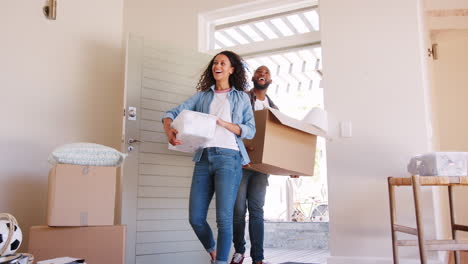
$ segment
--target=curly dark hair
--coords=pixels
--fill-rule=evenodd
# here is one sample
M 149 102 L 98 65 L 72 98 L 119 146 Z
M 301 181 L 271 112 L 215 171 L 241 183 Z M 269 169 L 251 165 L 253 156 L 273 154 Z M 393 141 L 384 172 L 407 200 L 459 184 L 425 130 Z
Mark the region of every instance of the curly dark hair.
M 215 59 L 218 55 L 222 54 L 228 57 L 230 61 L 231 65 L 234 69 L 234 71 L 229 77 L 229 85 L 240 91 L 246 91 L 248 86 L 245 63 L 243 59 L 237 54 L 231 51 L 222 51 L 214 56 L 201 76 L 196 87 L 197 91 L 207 91 L 213 84 L 214 86 L 216 82 L 213 75 L 212 68 Z

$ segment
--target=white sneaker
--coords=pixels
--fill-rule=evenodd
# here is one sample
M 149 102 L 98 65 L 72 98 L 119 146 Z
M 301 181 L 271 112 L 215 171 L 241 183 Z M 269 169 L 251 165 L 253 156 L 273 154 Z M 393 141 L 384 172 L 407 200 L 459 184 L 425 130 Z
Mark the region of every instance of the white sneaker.
M 239 253 L 235 253 L 233 256 L 231 263 L 232 264 L 234 263 L 235 264 L 239 263 L 240 264 L 242 263 L 244 259 L 244 255 Z

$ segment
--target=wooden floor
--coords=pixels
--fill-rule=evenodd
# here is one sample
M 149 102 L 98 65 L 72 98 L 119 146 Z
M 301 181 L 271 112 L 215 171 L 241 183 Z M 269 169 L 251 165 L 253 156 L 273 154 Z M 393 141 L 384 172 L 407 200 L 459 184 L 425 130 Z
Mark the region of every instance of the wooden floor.
M 303 250 L 287 249 L 267 248 L 264 249 L 265 260 L 272 264 L 293 263 L 305 263 L 322 264 L 326 264 L 329 256 L 329 250 Z M 244 263 L 249 264 L 251 263 L 251 259 L 248 255 L 250 249 L 247 249 L 246 253 L 247 257 L 244 261 Z

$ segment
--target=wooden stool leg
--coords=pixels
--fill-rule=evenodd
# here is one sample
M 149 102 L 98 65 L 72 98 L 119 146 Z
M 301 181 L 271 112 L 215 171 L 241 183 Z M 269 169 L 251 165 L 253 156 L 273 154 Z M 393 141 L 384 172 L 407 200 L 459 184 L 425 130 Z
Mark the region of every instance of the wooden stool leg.
M 454 229 L 455 221 L 454 209 L 453 200 L 453 186 L 449 185 L 448 188 L 449 204 L 450 222 L 451 220 L 450 224 L 452 235 L 452 239 L 455 240 L 456 240 L 456 230 Z M 455 264 L 459 264 L 460 262 L 460 256 L 459 251 L 453 251 L 454 261 Z
M 390 210 L 391 230 L 392 240 L 393 258 L 393 262 L 394 264 L 398 264 L 399 263 L 398 258 L 398 249 L 396 243 L 397 239 L 396 235 L 396 231 L 394 229 L 394 225 L 396 222 L 395 193 L 394 195 L 395 187 L 395 186 L 390 183 L 390 181 L 391 177 L 388 177 L 388 186 L 389 196 Z
M 418 236 L 418 240 L 420 257 L 421 264 L 427 264 L 425 244 L 424 237 L 424 230 L 422 218 L 423 213 L 422 210 L 422 206 L 420 205 L 421 199 L 421 188 L 418 175 L 413 175 L 412 178 L 412 183 L 414 199 L 415 208 L 416 216 L 416 220 Z

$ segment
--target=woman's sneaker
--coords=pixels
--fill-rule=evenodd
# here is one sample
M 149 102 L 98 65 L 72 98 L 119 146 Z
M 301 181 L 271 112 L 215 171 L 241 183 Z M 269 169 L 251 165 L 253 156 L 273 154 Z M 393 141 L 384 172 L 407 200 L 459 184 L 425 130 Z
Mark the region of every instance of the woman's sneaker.
M 242 264 L 244 259 L 244 255 L 239 253 L 235 253 L 233 256 L 232 260 L 230 264 Z

